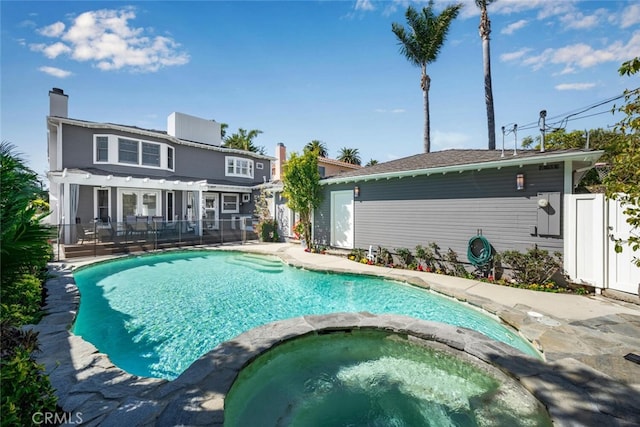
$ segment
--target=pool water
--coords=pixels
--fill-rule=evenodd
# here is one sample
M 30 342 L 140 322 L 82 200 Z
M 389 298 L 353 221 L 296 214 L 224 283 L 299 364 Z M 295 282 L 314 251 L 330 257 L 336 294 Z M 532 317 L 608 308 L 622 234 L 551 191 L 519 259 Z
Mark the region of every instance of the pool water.
M 458 426 L 551 426 L 552 422 L 543 406 L 518 383 L 495 369 L 441 350 L 424 346 L 397 336 L 378 331 L 354 331 L 350 333 L 337 333 L 304 336 L 281 344 L 261 355 L 241 371 L 225 399 L 225 426 L 285 425 L 290 426 Z
M 174 379 L 198 358 L 218 345 L 252 328 L 278 320 L 306 315 L 366 311 L 376 314 L 398 314 L 470 328 L 510 345 L 530 355 L 540 357 L 529 343 L 497 321 L 475 309 L 420 288 L 392 281 L 363 276 L 314 272 L 287 266 L 277 258 L 225 251 L 181 251 L 147 256 L 129 257 L 79 269 L 73 274 L 82 297 L 73 332 L 95 345 L 102 352 L 108 354 L 114 364 L 130 373 L 141 376 Z

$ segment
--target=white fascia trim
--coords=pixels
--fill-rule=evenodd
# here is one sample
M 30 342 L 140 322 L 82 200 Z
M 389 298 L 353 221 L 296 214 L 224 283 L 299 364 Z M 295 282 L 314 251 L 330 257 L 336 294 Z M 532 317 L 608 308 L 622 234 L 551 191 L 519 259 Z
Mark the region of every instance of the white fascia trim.
M 166 190 L 176 190 L 195 191 L 201 189 L 202 185 L 206 185 L 206 181 L 184 181 L 167 179 L 149 178 L 142 178 L 129 176 L 115 175 L 94 175 L 87 172 L 66 170 L 61 172 L 49 172 L 47 175 L 51 183 L 64 183 L 103 187 L 136 188 L 143 189 Z
M 551 154 L 544 156 L 539 156 L 521 157 L 515 156 L 511 159 L 469 164 L 438 167 L 405 171 L 398 171 L 367 175 L 362 175 L 350 177 L 338 177 L 319 181 L 321 185 L 326 185 L 355 182 L 419 176 L 423 175 L 444 174 L 451 172 L 462 172 L 472 170 L 477 170 L 519 166 L 548 163 L 568 160 L 577 161 L 588 161 L 594 163 L 605 152 L 601 150 L 597 151 L 580 153 L 565 153 Z
M 192 142 L 173 137 L 167 134 L 158 133 L 151 131 L 113 124 L 93 122 L 87 122 L 66 118 L 48 116 L 48 122 L 54 125 L 58 123 L 63 124 L 67 124 L 86 128 L 105 129 L 118 130 L 124 132 L 165 139 L 176 144 L 226 153 L 241 155 L 263 160 L 275 160 L 275 157 L 268 156 L 248 151 L 228 148 L 201 143 Z
M 47 175 L 51 183 L 65 183 L 91 186 L 104 187 L 134 188 L 164 190 L 171 191 L 175 190 L 192 191 L 226 192 L 231 193 L 251 193 L 253 188 L 249 187 L 218 184 L 208 184 L 206 180 L 194 180 L 188 181 L 176 180 L 168 178 L 164 179 L 154 178 L 145 178 L 117 175 L 94 175 L 87 172 L 66 170 L 61 172 L 49 172 Z
M 212 192 L 236 193 L 246 193 L 251 194 L 252 190 L 252 187 L 247 187 L 227 185 L 211 184 L 207 184 L 205 191 Z

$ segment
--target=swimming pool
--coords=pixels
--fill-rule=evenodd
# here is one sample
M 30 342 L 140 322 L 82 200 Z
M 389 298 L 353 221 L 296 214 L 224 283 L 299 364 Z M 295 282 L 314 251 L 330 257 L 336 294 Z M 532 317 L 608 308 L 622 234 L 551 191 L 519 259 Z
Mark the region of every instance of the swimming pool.
M 73 331 L 108 355 L 117 366 L 135 375 L 174 379 L 199 357 L 219 344 L 247 330 L 276 320 L 313 314 L 368 311 L 375 314 L 394 313 L 470 328 L 517 348 L 527 354 L 539 357 L 533 348 L 516 333 L 484 313 L 426 290 L 392 281 L 363 276 L 314 272 L 286 266 L 279 259 L 236 252 L 216 251 L 182 251 L 154 255 L 133 257 L 103 263 L 76 270 L 74 276 L 81 295 L 81 303 Z

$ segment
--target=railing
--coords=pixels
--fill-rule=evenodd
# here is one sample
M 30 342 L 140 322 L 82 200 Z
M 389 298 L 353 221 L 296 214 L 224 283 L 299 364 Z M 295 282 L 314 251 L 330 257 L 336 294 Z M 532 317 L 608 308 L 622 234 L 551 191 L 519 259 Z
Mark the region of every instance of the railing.
M 177 221 L 164 221 L 149 217 L 138 217 L 136 221 L 120 222 L 106 222 L 94 221 L 89 223 L 69 224 L 62 224 L 58 226 L 58 238 L 53 242 L 56 259 L 60 260 L 65 252 L 64 257 L 95 256 L 113 253 L 123 253 L 163 249 L 174 247 L 202 245 L 211 245 L 227 243 L 242 243 L 259 239 L 254 229 L 252 218 L 248 217 L 221 220 Z

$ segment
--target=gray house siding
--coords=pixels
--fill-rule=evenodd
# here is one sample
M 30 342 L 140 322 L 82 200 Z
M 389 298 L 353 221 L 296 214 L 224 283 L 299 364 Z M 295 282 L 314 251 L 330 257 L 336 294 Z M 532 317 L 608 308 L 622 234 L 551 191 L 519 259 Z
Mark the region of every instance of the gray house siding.
M 191 177 L 195 180 L 204 179 L 215 181 L 223 181 L 229 184 L 251 186 L 261 183 L 270 179 L 270 161 L 266 159 L 257 159 L 251 156 L 238 153 L 228 153 L 207 149 L 205 145 L 199 147 L 174 144 L 161 137 L 146 136 L 109 129 L 87 128 L 64 124 L 62 133 L 64 138 L 63 151 L 63 168 L 94 168 L 102 170 L 108 173 L 121 174 L 147 175 L 151 178 L 169 178 L 173 176 Z M 175 171 L 137 166 L 132 166 L 108 164 L 93 164 L 93 140 L 95 134 L 108 134 L 121 136 L 129 138 L 168 144 L 174 148 Z M 245 158 L 254 161 L 254 179 L 225 176 L 226 165 L 225 160 L 226 156 Z M 262 163 L 262 169 L 258 169 L 258 163 Z
M 539 215 L 538 192 L 560 193 L 560 204 L 563 190 L 563 164 L 558 164 L 541 166 L 508 167 L 500 169 L 485 169 L 478 171 L 453 172 L 402 178 L 394 178 L 324 186 L 324 199 L 315 216 L 314 232 L 317 241 L 327 244 L 330 240 L 330 192 L 353 189 L 357 184 L 360 189 L 360 197 L 354 199 L 354 247 L 367 249 L 370 245 L 391 248 L 405 247 L 413 250 L 417 244 L 426 245 L 432 242 L 437 243 L 444 254 L 450 248 L 457 252 L 460 260 L 466 261 L 468 241 L 480 230 L 498 252 L 510 249 L 525 250 L 536 245 L 543 249 L 563 252 L 562 235 L 543 236 L 536 233 Z M 516 176 L 523 172 L 525 179 L 525 189 L 516 191 Z M 562 206 L 555 206 L 555 220 L 560 220 L 561 231 Z

